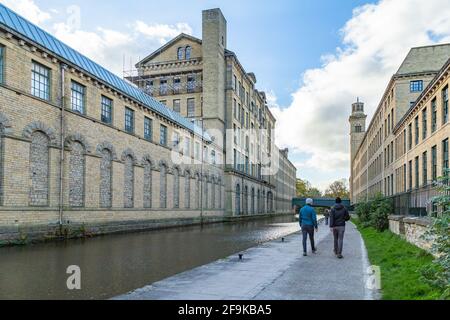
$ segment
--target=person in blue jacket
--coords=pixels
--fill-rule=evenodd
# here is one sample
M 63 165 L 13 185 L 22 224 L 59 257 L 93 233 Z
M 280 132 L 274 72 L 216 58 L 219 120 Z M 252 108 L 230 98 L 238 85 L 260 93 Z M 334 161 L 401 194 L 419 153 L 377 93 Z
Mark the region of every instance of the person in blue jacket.
M 308 234 L 310 239 L 312 251 L 315 254 L 317 251 L 315 247 L 314 238 L 314 228 L 317 232 L 318 229 L 317 216 L 314 208 L 312 207 L 313 203 L 312 199 L 308 198 L 306 201 L 306 206 L 302 207 L 299 213 L 299 221 L 302 232 L 303 240 L 303 255 L 307 257 L 307 242 Z

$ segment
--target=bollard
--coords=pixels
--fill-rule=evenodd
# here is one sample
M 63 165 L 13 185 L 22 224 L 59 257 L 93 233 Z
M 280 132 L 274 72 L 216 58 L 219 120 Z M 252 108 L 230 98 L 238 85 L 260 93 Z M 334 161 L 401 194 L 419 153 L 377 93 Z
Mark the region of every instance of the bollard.
M 285 238 L 283 236 L 282 241 L 283 242 L 285 242 Z
M 243 258 L 243 254 L 239 254 L 239 260 L 242 260 Z

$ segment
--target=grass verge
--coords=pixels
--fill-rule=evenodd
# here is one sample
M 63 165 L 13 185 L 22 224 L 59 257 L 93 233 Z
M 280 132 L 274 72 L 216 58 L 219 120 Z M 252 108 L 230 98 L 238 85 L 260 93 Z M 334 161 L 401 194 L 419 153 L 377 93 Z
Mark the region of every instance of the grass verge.
M 357 226 L 363 237 L 368 253 L 370 264 L 380 266 L 381 272 L 382 300 L 430 300 L 439 298 L 440 292 L 420 279 L 420 269 L 423 267 L 432 263 L 433 259 L 432 255 L 421 249 L 411 244 L 389 231 L 385 231 L 380 233 L 371 227 L 363 228 L 356 218 L 351 221 Z

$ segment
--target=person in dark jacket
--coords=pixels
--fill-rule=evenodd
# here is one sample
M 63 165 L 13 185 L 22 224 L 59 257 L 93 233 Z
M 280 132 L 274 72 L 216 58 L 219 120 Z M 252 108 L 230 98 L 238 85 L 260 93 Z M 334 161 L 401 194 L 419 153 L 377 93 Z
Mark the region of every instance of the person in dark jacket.
M 303 251 L 304 251 L 303 255 L 307 257 L 307 240 L 309 234 L 312 250 L 313 254 L 317 252 L 314 241 L 314 228 L 317 232 L 318 228 L 317 216 L 313 206 L 312 208 L 313 202 L 309 197 L 306 201 L 306 206 L 302 207 L 299 213 L 299 221 L 302 233 L 303 239 Z
M 350 220 L 350 216 L 348 210 L 342 204 L 342 200 L 338 197 L 335 205 L 332 209 L 330 213 L 330 227 L 334 237 L 334 252 L 336 256 L 340 259 L 342 259 L 343 244 L 346 222 Z

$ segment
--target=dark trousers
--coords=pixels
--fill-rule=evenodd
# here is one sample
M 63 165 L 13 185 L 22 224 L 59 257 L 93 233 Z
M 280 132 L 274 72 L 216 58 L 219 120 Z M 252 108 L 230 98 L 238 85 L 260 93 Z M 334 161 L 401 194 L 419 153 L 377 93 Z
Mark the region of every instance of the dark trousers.
M 338 227 L 334 227 L 333 231 L 334 239 L 334 249 L 335 253 L 339 255 L 342 254 L 343 248 L 343 242 L 345 230 L 345 226 L 342 226 Z
M 325 216 L 325 225 L 328 225 L 329 223 L 329 216 Z
M 315 251 L 314 236 L 314 227 L 312 226 L 304 225 L 306 226 L 302 226 L 303 245 L 303 250 L 306 254 L 307 250 L 307 240 L 309 234 L 309 236 L 312 250 Z

